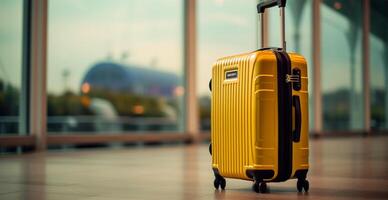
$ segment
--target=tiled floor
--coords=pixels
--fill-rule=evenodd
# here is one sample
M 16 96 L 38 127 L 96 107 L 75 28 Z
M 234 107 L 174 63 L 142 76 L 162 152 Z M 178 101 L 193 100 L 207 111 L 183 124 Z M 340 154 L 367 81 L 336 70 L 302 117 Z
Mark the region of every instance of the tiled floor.
M 311 140 L 311 166 L 308 178 L 310 182 L 310 192 L 306 194 L 298 194 L 295 187 L 296 181 L 292 180 L 284 183 L 269 183 L 270 193 L 266 194 L 257 194 L 251 191 L 251 182 L 228 179 L 226 191 L 215 191 L 212 186 L 213 176 L 210 166 L 210 158 L 206 145 L 116 149 L 84 150 L 78 151 L 38 153 L 18 156 L 0 156 L 0 199 L 84 199 L 88 200 L 107 199 L 388 199 L 388 137 L 379 136 L 364 138 L 359 137 Z

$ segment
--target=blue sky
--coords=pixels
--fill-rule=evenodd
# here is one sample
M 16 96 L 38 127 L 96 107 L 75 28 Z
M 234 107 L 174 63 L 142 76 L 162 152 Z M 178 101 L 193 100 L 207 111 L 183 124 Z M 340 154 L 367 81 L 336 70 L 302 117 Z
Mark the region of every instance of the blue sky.
M 49 5 L 48 40 L 49 49 L 48 62 L 49 69 L 48 73 L 49 91 L 59 93 L 64 89 L 63 71 L 67 69 L 70 73 L 67 87 L 78 92 L 82 78 L 90 67 L 97 62 L 105 60 L 110 57 L 115 61 L 135 65 L 140 65 L 174 73 L 181 76 L 183 72 L 183 14 L 180 8 L 184 5 L 178 0 L 153 1 L 131 0 L 115 0 L 113 4 L 111 0 L 85 0 L 81 1 L 75 0 L 52 0 Z M 128 58 L 124 60 L 121 59 L 123 53 L 129 54 Z
M 128 0 L 49 0 L 48 40 L 48 92 L 60 93 L 67 87 L 75 91 L 79 90 L 81 81 L 86 72 L 93 64 L 105 60 L 109 57 L 114 61 L 143 66 L 173 73 L 183 76 L 183 2 L 179 0 Z M 257 46 L 256 42 L 257 16 L 255 8 L 256 0 L 235 1 L 231 0 L 198 0 L 197 15 L 197 67 L 197 86 L 199 95 L 208 95 L 208 82 L 211 76 L 211 65 L 219 57 L 255 50 Z M 349 88 L 350 77 L 349 50 L 345 33 L 349 27 L 348 20 L 326 6 L 322 6 L 322 74 L 324 91 L 331 91 L 341 87 Z M 17 86 L 20 86 L 21 74 L 22 0 L 1 0 L 0 7 L 0 77 Z M 372 71 L 372 86 L 384 87 L 383 62 L 382 52 L 384 47 L 378 38 L 371 36 L 371 57 Z M 306 56 L 311 66 L 311 10 L 307 9 L 312 3 L 308 3 L 303 12 L 301 34 L 302 34 L 301 53 Z M 275 8 L 270 15 L 270 42 L 272 46 L 278 43 L 278 14 Z M 357 89 L 361 90 L 361 40 L 359 36 L 356 47 L 356 64 Z M 287 10 L 287 38 L 289 50 L 293 49 L 292 33 L 294 32 L 291 22 L 291 15 Z M 63 76 L 64 69 L 71 74 L 65 82 Z M 123 52 L 129 55 L 126 59 L 121 59 Z

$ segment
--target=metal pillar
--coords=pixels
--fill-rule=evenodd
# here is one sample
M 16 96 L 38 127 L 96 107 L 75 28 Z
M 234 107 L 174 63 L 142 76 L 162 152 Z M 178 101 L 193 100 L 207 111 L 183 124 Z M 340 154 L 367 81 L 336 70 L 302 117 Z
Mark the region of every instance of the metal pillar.
M 29 80 L 30 88 L 30 98 L 29 105 L 30 109 L 29 118 L 29 133 L 35 136 L 36 140 L 36 150 L 39 151 L 45 150 L 47 145 L 47 127 L 46 119 L 47 121 L 46 94 L 46 79 L 47 63 L 46 59 L 47 53 L 47 0 L 36 0 L 31 2 L 31 34 L 30 39 L 31 43 L 30 50 L 30 82 Z
M 184 55 L 185 63 L 184 61 L 185 73 L 185 90 L 186 88 L 185 97 L 185 132 L 192 136 L 193 141 L 197 141 L 199 134 L 199 116 L 197 96 L 196 87 L 196 0 L 185 0 L 184 11 L 185 18 L 184 25 Z
M 363 32 L 362 40 L 363 52 L 362 51 L 363 57 L 362 61 L 363 65 L 363 73 L 362 77 L 363 81 L 363 89 L 364 93 L 363 97 L 364 101 L 363 100 L 364 106 L 364 128 L 366 133 L 369 134 L 370 132 L 371 122 L 370 124 L 371 119 L 370 106 L 371 108 L 370 101 L 370 56 L 369 40 L 370 24 L 370 0 L 363 0 L 363 28 L 362 26 Z
M 313 122 L 313 127 L 312 131 L 316 134 L 322 134 L 322 104 L 321 81 L 321 31 L 320 6 L 321 0 L 313 0 L 312 20 L 312 41 L 313 67 L 312 74 L 313 88 L 312 92 L 313 98 L 313 115 L 314 113 Z

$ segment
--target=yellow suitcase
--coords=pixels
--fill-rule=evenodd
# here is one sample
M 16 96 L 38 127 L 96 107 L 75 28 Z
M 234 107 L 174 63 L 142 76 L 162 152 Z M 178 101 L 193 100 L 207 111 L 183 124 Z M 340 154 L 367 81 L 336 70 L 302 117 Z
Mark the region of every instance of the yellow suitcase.
M 208 149 L 212 155 L 212 166 L 215 177 L 214 187 L 224 189 L 226 184 L 225 178 L 233 178 L 254 181 L 253 190 L 257 192 L 267 192 L 267 182 L 279 182 L 294 178 L 298 179 L 297 184 L 297 190 L 307 192 L 309 188 L 309 183 L 306 179 L 309 166 L 308 161 L 309 150 L 308 141 L 308 83 L 307 64 L 305 58 L 295 53 L 289 53 L 285 52 L 284 27 L 284 16 L 285 0 L 272 0 L 259 3 L 257 7 L 260 15 L 268 8 L 276 5 L 280 7 L 282 26 L 282 40 L 283 48 L 263 48 L 254 52 L 226 57 L 217 60 L 212 69 L 212 79 L 209 85 L 212 92 L 211 101 L 211 143 Z

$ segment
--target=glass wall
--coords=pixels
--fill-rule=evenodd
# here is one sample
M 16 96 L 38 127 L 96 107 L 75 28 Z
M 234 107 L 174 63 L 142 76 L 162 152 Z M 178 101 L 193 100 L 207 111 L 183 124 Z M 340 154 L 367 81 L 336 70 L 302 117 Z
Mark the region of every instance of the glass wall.
M 103 132 L 143 131 L 183 131 L 183 97 L 185 90 L 183 86 L 183 0 L 160 1 L 156 0 L 134 0 L 130 1 L 124 0 L 50 0 L 48 12 L 48 41 L 47 106 L 48 112 L 47 127 L 49 132 L 92 132 L 96 134 Z
M 23 0 L 2 0 L 0 3 L 0 134 L 15 134 L 26 131 L 21 127 L 24 122 L 20 114 L 22 88 L 22 66 L 23 54 L 22 50 L 23 42 L 22 44 L 23 32 Z
M 321 59 L 322 95 L 323 127 L 325 131 L 340 130 L 360 130 L 364 127 L 363 120 L 362 60 L 362 1 L 344 0 L 339 1 L 329 0 L 323 0 L 321 6 Z
M 52 133 L 71 132 L 99 133 L 104 132 L 152 131 L 182 131 L 184 122 L 184 69 L 184 31 L 184 0 L 149 1 L 103 0 L 49 0 L 48 17 L 48 62 L 47 85 L 48 131 Z M 321 64 L 323 116 L 323 130 L 329 132 L 362 130 L 364 126 L 362 75 L 362 1 L 348 0 L 321 0 Z M 257 0 L 251 0 L 240 2 L 221 0 L 197 0 L 197 82 L 201 130 L 210 130 L 210 93 L 208 89 L 212 63 L 219 57 L 251 51 L 257 49 L 258 33 L 257 28 L 259 24 L 256 9 Z M 23 0 L 1 0 L 0 8 L 0 134 L 14 134 L 26 132 L 26 111 L 27 102 L 24 94 L 26 73 L 23 57 L 28 50 L 23 49 L 26 33 L 23 29 L 23 18 L 26 7 Z M 384 1 L 371 0 L 370 32 L 371 116 L 372 130 L 388 129 L 388 37 L 388 29 L 382 25 L 387 24 L 388 18 Z M 305 56 L 309 66 L 310 112 L 310 123 L 314 120 L 311 91 L 313 66 L 312 65 L 312 1 L 304 0 L 289 1 L 286 11 L 286 35 L 288 51 L 294 51 Z M 278 9 L 269 9 L 269 46 L 279 46 L 279 17 Z
M 210 130 L 210 94 L 208 84 L 211 77 L 211 71 L 212 65 L 218 58 L 230 55 L 252 51 L 257 48 L 257 23 L 256 0 L 236 1 L 212 0 L 197 0 L 197 75 L 197 85 L 200 114 L 200 126 L 201 130 Z
M 387 27 L 383 25 L 388 23 L 388 18 L 387 11 L 384 6 L 385 5 L 382 1 L 378 0 L 371 0 L 370 11 L 371 15 L 370 18 L 370 33 L 369 37 L 370 47 L 370 84 L 371 88 L 370 92 L 371 106 L 371 129 L 374 130 L 388 129 L 388 119 L 387 115 L 388 111 L 388 91 L 387 93 L 388 85 L 388 32 Z
M 295 0 L 287 2 L 286 15 L 286 30 L 287 52 L 295 52 L 299 54 L 304 56 L 307 62 L 308 67 L 309 83 L 309 117 L 309 121 L 313 122 L 313 117 L 312 90 L 313 86 L 312 75 L 312 68 L 313 70 L 312 61 L 312 20 L 312 1 L 306 0 Z M 280 21 L 279 10 L 276 6 L 276 8 L 266 10 L 269 14 L 269 28 L 268 32 L 269 46 L 276 47 L 281 47 L 280 36 Z M 313 123 L 308 124 L 311 131 Z

